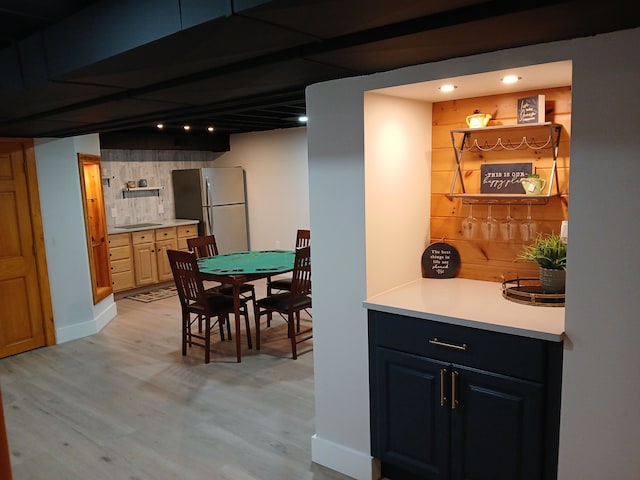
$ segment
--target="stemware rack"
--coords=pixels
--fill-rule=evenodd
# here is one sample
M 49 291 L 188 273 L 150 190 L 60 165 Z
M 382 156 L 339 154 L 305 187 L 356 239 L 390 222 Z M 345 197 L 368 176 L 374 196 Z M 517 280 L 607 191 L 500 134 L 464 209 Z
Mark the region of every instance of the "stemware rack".
M 560 195 L 558 179 L 557 164 L 558 148 L 562 129 L 562 125 L 549 122 L 534 124 L 526 124 L 457 129 L 450 131 L 451 139 L 456 158 L 456 165 L 449 194 L 450 198 L 461 198 L 463 203 L 468 204 L 474 203 L 485 204 L 517 204 L 542 205 L 547 203 L 552 196 Z M 546 192 L 540 195 L 522 194 L 503 194 L 469 193 L 464 183 L 463 164 L 465 153 L 497 151 L 515 151 L 517 150 L 550 150 L 552 157 L 552 166 L 549 180 L 546 186 Z

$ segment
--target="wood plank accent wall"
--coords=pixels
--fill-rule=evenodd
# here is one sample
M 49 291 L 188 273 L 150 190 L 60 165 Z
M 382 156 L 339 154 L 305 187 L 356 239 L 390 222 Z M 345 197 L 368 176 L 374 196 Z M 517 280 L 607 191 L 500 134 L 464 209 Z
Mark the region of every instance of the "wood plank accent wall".
M 518 98 L 540 94 L 545 94 L 546 120 L 563 125 L 560 141 L 557 164 L 561 196 L 552 197 L 547 205 L 531 206 L 531 216 L 538 224 L 538 231 L 543 233 L 560 232 L 561 221 L 568 219 L 571 101 L 571 86 L 537 91 L 528 91 L 435 103 L 433 105 L 433 138 L 431 192 L 431 242 L 445 241 L 457 247 L 461 257 L 461 266 L 458 277 L 472 279 L 501 282 L 505 273 L 517 272 L 520 277 L 539 277 L 537 264 L 516 260 L 524 244 L 518 232 L 515 240 L 505 241 L 499 237 L 494 240 L 483 240 L 479 231 L 479 238 L 467 240 L 462 237 L 461 221 L 469 215 L 469 205 L 463 204 L 461 199 L 448 197 L 456 164 L 455 155 L 451 141 L 450 129 L 467 128 L 465 120 L 475 109 L 492 114 L 492 119 L 487 126 L 516 125 L 516 107 Z M 465 165 L 472 167 L 465 171 L 465 185 L 480 185 L 480 165 L 484 163 L 532 162 L 535 170 L 548 181 L 552 162 L 551 150 L 525 150 L 512 152 L 504 151 L 497 152 L 465 153 Z M 527 216 L 527 205 L 512 205 L 511 216 L 518 221 Z M 487 205 L 473 205 L 473 216 L 481 222 L 487 215 Z M 493 205 L 492 216 L 501 222 L 507 215 L 507 207 Z

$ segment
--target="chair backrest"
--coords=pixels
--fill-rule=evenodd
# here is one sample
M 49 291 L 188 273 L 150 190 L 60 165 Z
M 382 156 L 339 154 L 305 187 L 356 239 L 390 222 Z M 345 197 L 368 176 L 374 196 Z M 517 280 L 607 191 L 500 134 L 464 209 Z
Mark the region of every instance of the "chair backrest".
M 207 235 L 187 239 L 187 244 L 188 248 L 196 254 L 197 258 L 207 257 L 214 256 L 219 254 L 216 242 L 214 235 Z
M 195 253 L 175 250 L 167 250 L 167 254 L 182 307 L 186 308 L 193 302 L 199 302 L 205 307 L 207 303 L 205 290 L 199 270 Z
M 310 246 L 310 230 L 299 229 L 297 230 L 296 243 L 296 248 L 307 247 L 305 246 Z
M 304 246 L 306 247 L 297 248 L 295 252 L 294 266 L 290 293 L 292 297 L 299 297 L 311 294 L 311 273 L 310 246 Z

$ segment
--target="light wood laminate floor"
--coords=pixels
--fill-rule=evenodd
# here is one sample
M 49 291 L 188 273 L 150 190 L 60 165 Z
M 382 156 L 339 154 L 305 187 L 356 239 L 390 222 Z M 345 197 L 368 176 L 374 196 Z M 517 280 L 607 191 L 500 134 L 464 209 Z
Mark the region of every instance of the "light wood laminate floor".
M 245 338 L 242 364 L 235 363 L 234 343 L 216 341 L 212 349 L 212 362 L 205 366 L 201 347 L 191 347 L 186 357 L 181 357 L 179 303 L 177 296 L 146 304 L 127 299 L 117 299 L 118 316 L 96 335 L 0 360 L 0 375 L 9 440 L 14 480 L 159 480 L 170 479 L 263 480 L 339 480 L 349 478 L 311 462 L 310 443 L 314 432 L 313 355 L 311 342 L 300 345 L 303 354 L 295 361 L 290 358 L 284 322 L 276 318 L 272 327 L 264 330 L 265 342 L 262 352 L 248 351 Z M 258 289 L 258 296 L 264 295 L 264 290 Z

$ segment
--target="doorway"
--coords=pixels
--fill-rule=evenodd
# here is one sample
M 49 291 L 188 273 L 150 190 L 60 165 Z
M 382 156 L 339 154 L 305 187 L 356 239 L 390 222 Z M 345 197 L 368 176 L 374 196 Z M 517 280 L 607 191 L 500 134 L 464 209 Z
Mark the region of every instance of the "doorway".
M 89 253 L 89 259 L 94 305 L 113 293 L 109 256 L 105 207 L 103 194 L 100 156 L 81 153 L 78 153 L 78 157 L 87 242 Z
M 32 139 L 0 139 L 0 233 L 0 303 L 3 311 L 0 326 L 0 358 L 56 343 L 47 267 L 34 153 Z

